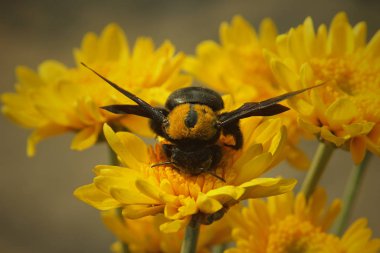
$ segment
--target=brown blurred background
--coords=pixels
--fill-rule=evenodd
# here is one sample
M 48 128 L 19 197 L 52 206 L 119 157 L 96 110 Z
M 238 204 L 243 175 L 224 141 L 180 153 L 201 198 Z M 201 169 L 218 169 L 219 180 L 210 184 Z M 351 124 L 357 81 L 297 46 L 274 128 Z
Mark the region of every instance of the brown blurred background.
M 306 16 L 312 16 L 316 24 L 329 22 L 337 12 L 343 10 L 347 12 L 352 23 L 367 21 L 370 37 L 380 26 L 380 1 L 343 1 L 331 0 L 315 1 L 293 0 L 239 1 L 218 0 L 212 1 L 150 1 L 146 0 L 134 1 L 76 1 L 72 0 L 60 1 L 16 1 L 2 2 L 0 10 L 0 93 L 14 90 L 15 75 L 14 70 L 17 65 L 23 64 L 35 69 L 40 62 L 46 59 L 56 59 L 70 66 L 73 64 L 72 49 L 79 46 L 83 35 L 89 31 L 100 32 L 108 22 L 117 22 L 124 28 L 131 43 L 140 35 L 151 36 L 158 45 L 165 39 L 170 39 L 178 49 L 192 54 L 198 42 L 207 39 L 218 40 L 218 29 L 221 22 L 230 20 L 234 14 L 241 14 L 255 26 L 265 17 L 272 17 L 279 27 L 280 32 L 284 32 L 290 27 L 300 24 Z M 78 186 L 89 183 L 93 176 L 91 170 L 94 165 L 108 163 L 106 147 L 99 145 L 83 152 L 70 151 L 69 147 L 72 136 L 69 134 L 42 142 L 38 147 L 37 156 L 31 159 L 26 157 L 25 152 L 26 139 L 29 132 L 14 125 L 0 115 L 0 253 L 28 253 L 108 252 L 113 236 L 104 228 L 97 211 L 74 198 L 72 192 Z M 366 216 L 376 236 L 380 238 L 380 221 L 378 217 L 380 208 L 380 158 L 373 158 L 354 212 L 354 218 Z M 343 184 L 351 167 L 350 155 L 339 150 L 333 158 L 321 183 L 331 192 L 330 199 L 341 195 Z M 271 173 L 302 179 L 304 174 L 290 169 L 285 165 Z M 303 143 L 310 156 L 315 150 L 315 143 Z

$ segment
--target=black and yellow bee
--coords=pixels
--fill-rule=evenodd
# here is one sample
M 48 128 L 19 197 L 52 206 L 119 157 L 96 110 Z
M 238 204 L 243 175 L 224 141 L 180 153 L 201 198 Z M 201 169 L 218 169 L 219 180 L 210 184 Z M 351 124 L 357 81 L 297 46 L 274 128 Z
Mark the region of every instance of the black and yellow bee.
M 180 172 L 187 173 L 191 175 L 198 175 L 202 173 L 208 173 L 224 181 L 225 180 L 215 174 L 215 169 L 222 157 L 221 146 L 217 143 L 221 134 L 226 135 L 231 135 L 234 139 L 234 145 L 227 145 L 230 147 L 237 150 L 241 148 L 243 144 L 243 137 L 239 127 L 239 120 L 245 118 L 253 116 L 272 116 L 289 110 L 289 108 L 278 103 L 281 101 L 315 87 L 315 86 L 291 92 L 259 102 L 252 102 L 244 103 L 241 107 L 229 112 L 219 113 L 225 107 L 222 98 L 219 94 L 212 90 L 200 87 L 189 87 L 176 90 L 168 97 L 164 108 L 155 108 L 133 94 L 125 90 L 82 63 L 85 66 L 117 90 L 136 103 L 138 105 L 129 105 L 121 104 L 105 106 L 101 108 L 116 114 L 131 114 L 149 118 L 151 129 L 158 135 L 166 139 L 170 143 L 161 145 L 168 161 L 153 166 L 165 164 L 171 165 Z

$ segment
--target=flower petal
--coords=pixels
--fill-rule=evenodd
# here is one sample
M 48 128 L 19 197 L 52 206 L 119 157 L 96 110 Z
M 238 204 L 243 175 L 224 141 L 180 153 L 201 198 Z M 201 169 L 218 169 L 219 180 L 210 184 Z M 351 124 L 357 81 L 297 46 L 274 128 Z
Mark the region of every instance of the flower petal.
M 214 199 L 209 197 L 205 194 L 201 192 L 198 195 L 197 201 L 196 202 L 198 207 L 200 211 L 207 214 L 211 214 L 216 212 L 222 208 L 223 206 L 220 202 Z
M 136 191 L 126 188 L 112 188 L 110 191 L 111 196 L 116 200 L 123 204 L 124 205 L 134 205 L 132 204 L 139 205 L 150 205 L 159 204 L 160 202 L 155 199 L 150 198 L 143 194 L 138 191 Z
M 270 65 L 275 76 L 277 81 L 278 81 L 280 86 L 285 88 L 287 90 L 294 90 L 293 87 L 296 86 L 299 80 L 298 76 L 295 72 L 282 62 L 278 60 L 274 59 L 270 60 Z
M 186 226 L 187 223 L 188 225 L 189 219 L 182 219 L 180 220 L 176 220 L 169 222 L 164 223 L 160 225 L 160 231 L 164 232 L 165 233 L 173 233 L 177 232 Z
M 107 194 L 101 191 L 93 184 L 88 184 L 90 185 L 85 185 L 78 188 L 74 191 L 74 195 L 79 199 L 88 204 L 100 210 L 107 210 L 120 207 L 121 203 L 111 197 Z
M 355 105 L 350 99 L 346 98 L 340 98 L 335 101 L 327 108 L 326 112 L 326 116 L 329 122 L 331 129 L 336 130 L 334 129 L 338 129 L 344 124 L 346 124 L 350 122 L 357 117 L 359 113 L 358 110 Z
M 43 127 L 36 129 L 29 137 L 27 141 L 27 155 L 30 157 L 34 156 L 36 151 L 35 150 L 36 145 L 41 141 L 44 139 L 61 134 L 67 131 L 67 127 L 61 127 L 57 125 L 50 125 L 50 124 Z
M 98 138 L 101 127 L 97 124 L 83 129 L 76 134 L 71 144 L 71 148 L 75 150 L 79 150 L 80 151 L 88 148 L 94 145 L 96 142 Z
M 241 199 L 254 198 L 259 198 L 277 195 L 285 193 L 291 191 L 294 187 L 297 182 L 295 179 L 270 178 L 258 178 L 242 184 L 240 187 L 245 188 L 246 192 L 242 195 Z
M 349 137 L 339 137 L 335 135 L 325 126 L 323 126 L 320 133 L 322 138 L 334 144 L 338 147 L 342 146 L 346 141 Z
M 128 165 L 128 167 L 136 169 L 140 167 L 139 159 L 146 159 L 147 155 L 146 150 L 145 154 L 141 157 L 135 155 L 144 153 L 144 152 L 140 150 L 141 146 L 141 140 L 137 137 L 130 133 L 124 132 L 121 134 L 115 134 L 111 127 L 106 124 L 104 124 L 103 128 L 104 134 L 108 142 L 111 147 L 119 156 L 124 164 Z M 127 138 L 123 140 L 122 142 L 119 137 Z M 127 139 L 129 144 L 126 146 L 126 139 Z M 130 142 L 134 145 L 139 145 L 136 147 L 131 145 Z M 145 150 L 147 149 L 145 145 Z
M 365 137 L 354 137 L 356 138 L 352 138 L 350 144 L 350 149 L 352 156 L 352 158 L 355 164 L 359 164 L 363 160 L 366 153 L 366 142 Z
M 250 181 L 250 180 L 259 176 L 265 172 L 268 168 L 270 164 L 272 161 L 272 154 L 268 152 L 265 152 L 253 158 L 242 166 L 237 173 L 237 176 L 234 181 L 234 184 L 238 185 L 244 182 Z
M 228 185 L 215 189 L 211 190 L 206 193 L 207 196 L 214 199 L 223 204 L 227 202 L 232 199 L 237 200 L 244 194 L 244 189 L 242 188 L 230 185 Z
M 125 218 L 132 219 L 136 219 L 141 218 L 145 216 L 154 215 L 163 212 L 165 205 L 125 205 L 127 206 L 123 206 L 123 210 L 122 213 Z

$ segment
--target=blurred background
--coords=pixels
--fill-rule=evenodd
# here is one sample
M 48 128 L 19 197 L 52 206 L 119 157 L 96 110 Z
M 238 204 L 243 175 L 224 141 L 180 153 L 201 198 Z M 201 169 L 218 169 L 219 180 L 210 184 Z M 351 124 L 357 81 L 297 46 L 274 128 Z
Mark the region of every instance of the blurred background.
M 143 35 L 152 37 L 158 46 L 164 39 L 170 39 L 179 50 L 192 54 L 197 44 L 206 39 L 218 40 L 218 31 L 221 21 L 230 21 L 234 14 L 241 14 L 255 26 L 265 17 L 271 17 L 282 32 L 301 23 L 306 16 L 312 16 L 315 24 L 328 23 L 337 12 L 346 10 L 352 24 L 362 21 L 367 21 L 370 37 L 380 26 L 380 1 L 343 1 L 333 0 L 311 1 L 298 0 L 232 1 L 225 0 L 161 1 L 136 0 L 116 1 L 83 0 L 49 1 L 3 1 L 0 10 L 0 93 L 14 90 L 15 77 L 14 70 L 17 65 L 25 65 L 35 69 L 44 59 L 56 59 L 69 66 L 73 65 L 72 48 L 79 47 L 84 33 L 91 31 L 99 33 L 108 22 L 117 22 L 125 31 L 131 44 L 139 36 Z M 25 149 L 28 133 L 0 115 L 0 253 L 27 253 L 109 252 L 109 246 L 114 240 L 113 236 L 107 231 L 100 220 L 98 211 L 74 198 L 72 192 L 77 187 L 91 182 L 93 176 L 91 169 L 98 164 L 106 164 L 108 160 L 106 146 L 98 145 L 83 152 L 69 151 L 70 141 L 73 136 L 69 134 L 44 141 L 38 146 L 37 155 L 33 158 L 27 158 Z M 380 237 L 380 183 L 380 158 L 373 157 L 352 217 L 367 217 L 376 237 Z M 327 172 L 321 181 L 330 194 L 329 199 L 341 196 L 344 182 L 351 168 L 351 155 L 339 150 L 333 157 Z M 288 168 L 284 163 L 281 168 L 275 170 L 272 174 L 302 179 L 304 174 Z M 310 156 L 315 152 L 316 144 L 304 142 L 304 146 Z

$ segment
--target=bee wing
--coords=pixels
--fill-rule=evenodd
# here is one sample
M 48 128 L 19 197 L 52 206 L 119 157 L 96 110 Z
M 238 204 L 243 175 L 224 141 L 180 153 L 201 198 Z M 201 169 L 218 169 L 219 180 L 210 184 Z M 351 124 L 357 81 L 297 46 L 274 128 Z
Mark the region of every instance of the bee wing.
M 221 126 L 229 125 L 228 124 L 237 120 L 253 116 L 270 116 L 274 115 L 279 114 L 288 110 L 289 110 L 289 108 L 280 104 L 275 104 L 264 106 L 259 102 L 250 102 L 244 104 L 236 110 L 222 114 L 221 115 L 219 121 Z
M 227 125 L 232 122 L 244 118 L 254 116 L 269 116 L 278 114 L 283 112 L 289 110 L 289 108 L 285 106 L 278 104 L 280 102 L 284 100 L 306 91 L 315 88 L 324 84 L 324 83 L 317 85 L 313 86 L 303 89 L 283 94 L 279 96 L 275 97 L 259 102 L 252 102 L 246 103 L 237 109 L 220 115 L 219 121 L 218 125 L 221 127 Z
M 141 108 L 141 112 L 147 115 L 147 117 L 153 119 L 153 120 L 161 123 L 165 121 L 166 117 L 162 113 L 161 111 L 153 107 L 143 100 L 139 98 L 135 95 L 125 90 L 116 84 L 106 78 L 82 62 L 82 65 L 90 70 L 117 90 L 124 95 L 139 105 L 137 106 Z M 131 110 L 135 110 L 137 109 L 133 109 Z
M 148 118 L 151 116 L 140 106 L 138 105 L 132 105 L 118 104 L 114 104 L 116 105 L 111 105 L 100 107 L 105 110 L 106 110 L 115 114 L 131 114 L 140 116 Z

